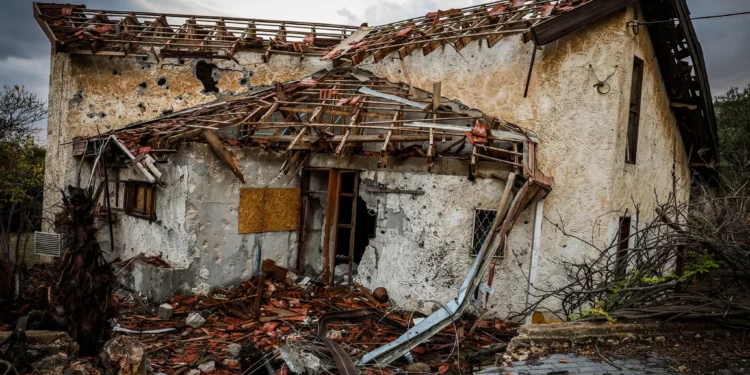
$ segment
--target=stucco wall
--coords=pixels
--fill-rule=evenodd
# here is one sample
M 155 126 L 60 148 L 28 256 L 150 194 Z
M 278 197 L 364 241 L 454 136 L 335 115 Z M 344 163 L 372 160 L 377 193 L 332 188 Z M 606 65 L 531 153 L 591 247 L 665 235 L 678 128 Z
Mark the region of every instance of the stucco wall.
M 115 251 L 110 253 L 112 258 L 130 259 L 142 253 L 146 256 L 160 255 L 174 269 L 168 271 L 154 269 L 141 265 L 134 268 L 126 282 L 131 288 L 154 298 L 163 298 L 174 292 L 188 290 L 202 283 L 224 287 L 236 284 L 256 273 L 256 249 L 261 250 L 261 259 L 273 259 L 279 265 L 294 268 L 297 262 L 297 232 L 237 234 L 239 189 L 246 187 L 298 187 L 299 178 L 277 177 L 284 155 L 255 149 L 232 149 L 247 178 L 247 184 L 241 184 L 205 144 L 187 144 L 165 164 L 159 164 L 166 187 L 156 189 L 156 218 L 154 222 L 120 213 L 114 226 Z M 371 240 L 360 263 L 357 281 L 370 288 L 385 286 L 396 302 L 408 308 L 418 308 L 429 313 L 430 305 L 419 307 L 418 300 L 444 301 L 453 298 L 473 259 L 470 255 L 475 208 L 496 209 L 503 184 L 496 179 L 480 179 L 471 183 L 463 173 L 468 167 L 466 161 L 442 160 L 435 164 L 435 173 L 426 173 L 423 161 L 413 160 L 387 171 L 367 171 L 367 165 L 377 162 L 377 157 L 355 157 L 348 161 L 340 161 L 327 155 L 317 155 L 309 161 L 311 166 L 362 170 L 360 195 L 366 203 L 368 210 L 377 216 L 375 238 Z M 509 240 L 508 253 L 529 254 L 533 222 L 525 213 Z M 515 280 L 519 290 L 505 288 L 501 293 L 506 304 L 512 299 L 523 301 L 524 282 Z M 305 262 L 308 267 L 319 271 L 323 255 L 315 250 L 306 254 Z M 373 193 L 367 187 L 388 190 L 424 190 L 424 195 Z M 119 175 L 121 180 L 140 178 L 132 169 L 122 169 Z M 107 226 L 102 225 L 98 238 L 105 248 L 109 241 Z M 480 165 L 498 173 L 505 173 L 494 165 Z M 325 218 L 309 217 L 309 220 L 322 222 Z
M 153 119 L 171 111 L 177 111 L 241 94 L 257 86 L 267 85 L 275 81 L 283 82 L 300 78 L 330 66 L 330 62 L 321 62 L 318 57 L 306 57 L 278 54 L 272 55 L 267 63 L 262 62 L 263 54 L 255 52 L 240 52 L 236 56 L 240 64 L 226 60 L 213 61 L 198 59 L 169 59 L 160 66 L 153 56 L 145 57 L 113 57 L 58 54 L 52 56 L 51 61 L 49 112 L 47 132 L 47 152 L 45 180 L 49 192 L 56 192 L 65 184 L 75 181 L 76 162 L 71 155 L 71 142 L 74 137 L 93 135 L 122 127 L 135 122 Z M 211 72 L 219 92 L 205 92 L 204 84 L 196 76 L 196 67 L 199 63 L 213 64 L 217 67 Z M 52 193 L 45 195 L 45 213 L 49 218 L 55 211 L 54 205 L 60 197 Z
M 564 260 L 579 260 L 595 253 L 594 249 L 563 233 L 556 225 L 564 226 L 566 231 L 603 247 L 614 239 L 619 213 L 611 211 L 628 209 L 631 214 L 635 211 L 634 202 L 641 208 L 643 221 L 652 218 L 656 195 L 663 199 L 672 188 L 671 171 L 675 156 L 681 187 L 679 197 L 683 201 L 689 198 L 687 187 L 690 174 L 684 149 L 669 104 L 648 34 L 644 28 L 638 37 L 625 24 L 634 18 L 636 7 L 632 6 L 546 46 L 537 53 L 527 97 L 524 92 L 533 47 L 532 43 L 523 43 L 521 36 L 509 36 L 489 50 L 486 43 L 473 42 L 459 53 L 448 46 L 427 56 L 417 52 L 405 58 L 406 69 L 414 85 L 429 90 L 434 82 L 442 82 L 442 95 L 461 101 L 469 106 L 535 131 L 539 136 L 538 167 L 555 179 L 555 187 L 545 202 L 537 286 L 556 285 L 563 281 L 560 262 Z M 637 163 L 629 166 L 624 160 L 633 55 L 644 58 L 645 68 Z M 518 257 L 505 257 L 500 285 L 516 285 L 514 289 L 523 290 L 528 272 L 528 245 Z M 375 64 L 370 57 L 361 67 L 394 81 L 407 81 L 399 60 L 387 58 Z M 490 299 L 490 305 L 508 305 L 507 294 L 501 291 Z M 601 80 L 608 82 L 609 92 L 601 95 L 593 85 Z

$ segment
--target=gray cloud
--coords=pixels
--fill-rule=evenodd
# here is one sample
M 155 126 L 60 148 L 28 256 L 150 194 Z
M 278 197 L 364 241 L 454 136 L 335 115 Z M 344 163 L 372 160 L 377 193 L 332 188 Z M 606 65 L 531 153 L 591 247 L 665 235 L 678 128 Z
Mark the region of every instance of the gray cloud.
M 750 39 L 750 15 L 692 21 L 702 46 L 713 96 L 725 93 L 731 86 L 743 88 L 750 84 L 750 48 L 747 43 Z M 724 0 L 687 0 L 693 17 L 739 12 L 750 11 L 750 1 Z

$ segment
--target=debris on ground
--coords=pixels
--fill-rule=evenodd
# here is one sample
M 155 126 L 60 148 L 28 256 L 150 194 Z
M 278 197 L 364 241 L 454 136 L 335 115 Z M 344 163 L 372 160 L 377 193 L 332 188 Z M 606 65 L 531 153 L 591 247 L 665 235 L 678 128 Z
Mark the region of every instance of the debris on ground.
M 100 356 L 101 361 L 105 369 L 107 374 L 132 375 L 146 375 L 146 362 L 147 362 L 144 345 L 137 338 L 126 336 L 119 336 L 107 342 Z
M 171 332 L 139 336 L 155 372 L 172 373 L 198 369 L 204 372 L 214 363 L 216 374 L 253 373 L 267 374 L 269 365 L 273 372 L 303 369 L 333 369 L 335 362 L 318 332 L 320 319 L 326 314 L 337 313 L 334 319 L 326 318 L 327 339 L 335 344 L 352 361 L 372 350 L 396 339 L 425 315 L 416 312 L 400 310 L 387 301 L 383 303 L 369 291 L 355 283 L 352 287 L 317 284 L 285 270 L 274 275 L 254 277 L 231 289 L 212 289 L 209 293 L 192 296 L 183 295 L 170 298 L 169 302 L 174 314 L 168 319 L 161 318 L 158 313 L 145 311 L 137 299 L 119 301 L 122 308 L 117 321 L 124 328 L 139 332 L 175 328 Z M 466 372 L 468 364 L 462 359 L 456 362 L 458 352 L 464 357 L 494 344 L 507 343 L 516 333 L 515 327 L 496 319 L 479 320 L 466 316 L 461 320 L 439 332 L 427 342 L 413 348 L 411 356 L 436 371 L 442 367 L 455 369 L 460 365 Z M 473 334 L 466 334 L 475 326 Z M 388 294 L 384 289 L 380 297 Z M 129 335 L 118 331 L 116 335 Z

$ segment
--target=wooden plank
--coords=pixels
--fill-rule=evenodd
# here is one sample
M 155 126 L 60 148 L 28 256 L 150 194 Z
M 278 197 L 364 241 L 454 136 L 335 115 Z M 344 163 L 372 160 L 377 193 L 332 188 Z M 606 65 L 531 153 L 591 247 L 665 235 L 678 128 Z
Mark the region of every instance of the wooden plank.
M 323 274 L 322 279 L 324 283 L 329 284 L 332 282 L 332 261 L 335 257 L 331 256 L 331 249 L 330 245 L 331 237 L 331 229 L 335 223 L 334 212 L 335 204 L 338 197 L 338 170 L 330 168 L 329 173 L 328 185 L 327 208 L 324 229 Z
M 388 146 L 390 142 L 391 138 L 393 134 L 393 130 L 388 130 L 385 140 L 380 153 L 381 158 L 380 163 L 380 167 L 383 168 L 388 165 Z M 398 120 L 401 115 L 401 111 L 397 111 L 393 118 L 394 122 L 391 126 L 391 128 L 395 128 L 397 119 Z
M 348 138 L 350 137 L 352 130 L 352 128 L 347 128 L 347 130 L 342 139 L 335 152 L 336 155 L 340 155 L 343 151 Z M 356 125 L 356 124 L 359 120 L 360 113 L 360 109 L 357 109 L 353 115 L 352 116 L 350 123 L 351 126 Z
M 133 160 L 133 164 L 147 179 L 150 183 L 155 183 L 156 181 L 155 177 L 149 173 L 143 165 L 139 162 L 135 162 L 135 158 L 133 154 L 129 151 L 125 145 L 120 142 L 115 135 L 110 135 L 111 139 L 125 154 L 129 159 Z
M 241 166 L 238 162 L 212 130 L 205 129 L 202 133 L 204 138 L 210 147 L 219 158 L 233 173 L 244 185 L 245 182 L 245 178 L 242 172 Z
M 242 188 L 240 191 L 238 221 L 238 234 L 273 232 L 294 231 L 299 230 L 299 213 L 301 189 L 295 188 Z

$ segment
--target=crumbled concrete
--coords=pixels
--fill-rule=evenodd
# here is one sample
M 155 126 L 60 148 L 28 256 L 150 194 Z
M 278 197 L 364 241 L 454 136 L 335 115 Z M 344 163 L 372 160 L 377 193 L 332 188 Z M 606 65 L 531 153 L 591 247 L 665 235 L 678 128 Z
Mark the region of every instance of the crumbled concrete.
M 192 288 L 192 292 L 196 295 L 207 295 L 209 294 L 211 290 L 211 286 L 209 284 L 205 283 L 199 283 L 196 287 Z
M 173 308 L 170 304 L 166 303 L 162 304 L 158 307 L 158 316 L 162 319 L 167 320 L 171 318 L 173 314 Z
M 106 343 L 100 356 L 103 365 L 106 370 L 106 375 L 146 375 L 147 371 L 145 351 L 144 345 L 137 339 L 131 336 L 119 336 Z
M 186 324 L 191 327 L 195 329 L 200 328 L 204 323 L 205 325 L 206 319 L 199 313 L 198 313 L 192 312 L 194 313 L 190 313 L 186 320 Z
M 241 345 L 235 343 L 229 344 L 226 349 L 226 353 L 228 358 L 235 359 L 239 358 L 241 350 Z
M 200 370 L 204 373 L 209 373 L 215 370 L 215 362 L 213 361 L 208 361 L 199 365 L 198 368 Z

